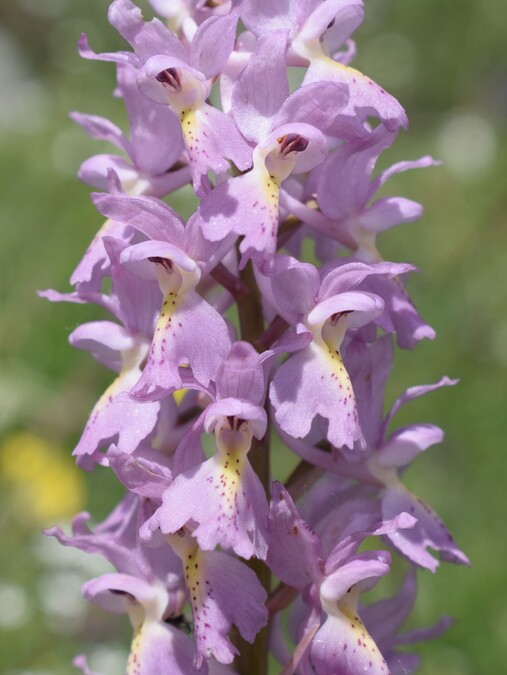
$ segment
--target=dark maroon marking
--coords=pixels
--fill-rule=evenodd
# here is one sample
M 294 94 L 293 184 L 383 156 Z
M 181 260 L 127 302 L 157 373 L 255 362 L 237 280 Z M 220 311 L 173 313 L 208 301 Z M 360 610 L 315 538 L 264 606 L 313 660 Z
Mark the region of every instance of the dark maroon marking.
M 280 151 L 282 155 L 287 155 L 291 152 L 303 152 L 307 148 L 309 141 L 301 135 L 293 133 L 291 133 L 276 139 L 280 145 Z
M 166 271 L 170 273 L 173 269 L 173 265 L 171 260 L 169 259 L 157 256 L 151 256 L 147 258 L 151 262 L 162 265 L 162 266 Z
M 352 313 L 353 310 L 348 310 L 350 311 L 337 312 L 331 315 L 330 320 L 330 322 L 334 327 L 342 317 Z
M 229 424 L 231 430 L 240 430 L 241 426 L 241 425 L 246 421 L 242 419 L 234 416 L 227 416 L 227 420 Z
M 162 84 L 170 86 L 173 89 L 178 92 L 182 90 L 181 80 L 177 68 L 169 68 L 164 70 L 157 74 L 155 79 Z

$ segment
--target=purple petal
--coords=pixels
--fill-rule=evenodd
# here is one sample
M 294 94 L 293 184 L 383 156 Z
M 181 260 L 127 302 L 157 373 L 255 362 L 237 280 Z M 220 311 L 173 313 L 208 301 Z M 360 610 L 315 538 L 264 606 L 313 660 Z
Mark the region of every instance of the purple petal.
M 313 582 L 318 582 L 322 576 L 319 561 L 322 555 L 322 548 L 318 538 L 305 521 L 301 519 L 289 494 L 279 482 L 275 481 L 272 485 L 272 498 L 269 515 L 269 545 L 267 563 L 274 574 L 287 584 L 302 591 Z
M 319 302 L 334 295 L 349 291 L 355 288 L 371 275 L 376 275 L 391 277 L 413 270 L 413 266 L 405 264 L 390 263 L 386 262 L 369 265 L 362 262 L 348 262 L 350 263 L 340 264 L 334 263 L 335 267 L 322 268 L 321 273 L 323 277 L 318 296 Z
M 301 13 L 301 3 L 297 0 L 278 0 L 276 4 L 269 0 L 246 0 L 242 3 L 241 10 L 241 18 L 246 27 L 256 35 L 260 35 L 281 29 L 286 30 L 290 30 L 294 34 L 298 26 Z
M 103 237 L 103 243 L 109 257 L 111 265 L 110 272 L 113 292 L 118 302 L 117 314 L 127 328 L 135 335 L 142 336 L 147 340 L 151 339 L 156 319 L 158 315 L 162 297 L 158 282 L 148 283 L 127 271 L 120 262 L 123 252 L 129 246 L 123 241 L 109 237 Z
M 174 274 L 188 273 L 189 276 L 194 276 L 199 277 L 199 271 L 196 263 L 178 247 L 166 241 L 160 241 L 152 240 L 130 246 L 124 249 L 121 254 L 121 263 L 129 272 L 146 281 L 154 281 L 158 279 L 158 274 L 157 265 L 153 263 L 153 259 L 161 259 L 170 260 L 172 264 L 177 270 Z
M 229 170 L 229 159 L 242 171 L 246 170 L 251 164 L 251 149 L 241 135 L 232 119 L 224 113 L 203 101 L 198 105 L 190 106 L 178 111 L 189 161 L 193 177 L 194 189 L 199 196 L 204 196 L 209 190 L 208 170 L 218 175 Z M 158 72 L 162 69 L 161 62 L 152 63 L 152 58 L 145 68 L 145 80 L 141 81 L 142 90 L 154 98 L 153 79 L 150 75 L 151 69 Z M 156 89 L 158 103 L 163 102 L 161 97 L 165 96 L 164 91 L 160 92 Z
M 320 172 L 317 190 L 317 197 L 319 205 L 323 212 L 331 218 L 338 219 L 346 218 L 364 207 L 371 196 L 370 183 L 370 178 L 377 160 L 382 151 L 393 143 L 397 133 L 388 131 L 380 124 L 375 130 L 366 137 L 350 141 L 340 146 L 325 161 Z
M 222 552 L 199 550 L 191 536 L 170 535 L 170 542 L 184 564 L 186 581 L 194 622 L 194 633 L 197 651 L 196 667 L 200 668 L 204 660 L 213 656 L 221 663 L 231 663 L 237 650 L 227 637 L 232 624 L 236 625 L 241 635 L 249 642 L 253 642 L 257 633 L 267 623 L 267 611 L 264 605 L 266 593 L 253 571 L 240 561 Z
M 279 188 L 269 175 L 264 165 L 259 165 L 249 172 L 220 184 L 202 200 L 199 211 L 203 221 L 203 232 L 210 241 L 218 241 L 226 237 L 231 231 L 245 236 L 239 249 L 243 253 L 242 264 L 256 253 L 267 258 L 272 258 L 276 251 L 276 238 L 278 226 L 278 204 Z
M 98 305 L 103 298 L 104 297 L 100 293 L 81 290 L 80 288 L 78 292 L 65 293 L 61 293 L 53 289 L 37 290 L 37 296 L 48 300 L 51 302 L 68 302 L 78 304 L 86 304 L 89 302 L 97 302 Z
M 403 283 L 400 278 L 381 275 L 374 275 L 365 280 L 362 285 L 363 289 L 377 294 L 384 299 L 386 306 L 385 312 L 379 320 L 379 325 L 387 332 L 396 332 L 398 346 L 405 349 L 412 349 L 421 339 L 435 339 L 435 331 L 423 319 L 418 312 Z
M 128 612 L 127 602 L 136 602 L 142 605 L 153 604 L 157 599 L 157 591 L 152 584 L 138 578 L 124 574 L 108 573 L 85 583 L 82 590 L 84 596 L 87 600 L 96 604 L 106 611 L 117 614 Z M 161 609 L 161 615 L 165 608 L 165 603 Z M 166 603 L 168 598 L 164 598 Z
M 137 673 L 151 675 L 197 675 L 206 673 L 205 669 L 198 671 L 194 665 L 195 645 L 189 636 L 166 622 L 154 621 L 145 621 L 135 634 L 132 644 L 127 669 L 127 675 L 137 675 Z
M 362 212 L 358 218 L 358 223 L 367 230 L 371 232 L 381 232 L 403 223 L 412 222 L 419 219 L 423 212 L 423 207 L 418 203 L 411 200 L 400 197 L 389 197 L 375 201 L 372 206 Z
M 356 135 L 362 134 L 367 116 L 373 116 L 381 119 L 389 131 L 396 131 L 399 127 L 408 128 L 408 119 L 404 109 L 396 99 L 368 77 L 359 71 L 328 58 L 319 58 L 311 61 L 303 83 L 308 84 L 323 80 L 346 84 L 349 88 L 349 102 L 342 115 L 351 125 Z
M 73 111 L 70 115 L 71 119 L 82 127 L 88 135 L 95 139 L 110 142 L 130 155 L 130 143 L 120 129 L 113 123 L 107 119 L 99 116 L 85 114 Z
M 230 350 L 230 340 L 227 325 L 221 315 L 217 312 L 193 290 L 189 289 L 185 292 L 171 291 L 165 297 L 143 373 L 132 393 L 141 398 L 158 399 L 182 387 L 182 381 L 178 370 L 179 366 L 190 366 L 197 381 L 206 387 L 215 376 L 218 368 Z M 201 330 L 206 325 L 206 331 Z
M 273 127 L 273 116 L 278 112 L 289 93 L 285 55 L 287 43 L 287 31 L 278 30 L 263 35 L 257 40 L 256 50 L 234 87 L 232 98 L 232 107 L 234 118 L 241 132 L 248 140 L 258 143 L 265 139 Z
M 439 565 L 439 561 L 428 552 L 428 547 L 439 552 L 443 560 L 457 564 L 470 565 L 469 561 L 465 554 L 458 548 L 448 530 L 435 512 L 420 499 L 407 490 L 401 483 L 397 482 L 388 485 L 382 499 L 382 512 L 384 518 L 391 518 L 403 511 L 411 514 L 416 517 L 418 522 L 413 529 L 401 531 L 387 535 L 393 545 L 413 562 L 434 572 Z
M 88 553 L 95 553 L 101 555 L 119 570 L 133 576 L 139 573 L 139 559 L 131 554 L 136 545 L 136 541 L 138 526 L 137 519 L 139 504 L 139 497 L 129 494 L 119 503 L 104 522 L 96 526 L 95 531 L 91 532 L 88 526 L 90 514 L 83 512 L 74 517 L 72 524 L 72 536 L 65 535 L 60 528 L 55 527 L 45 530 L 44 534 L 55 537 L 63 546 L 71 546 Z
M 212 16 L 200 25 L 193 38 L 190 48 L 190 63 L 204 74 L 207 78 L 211 78 L 220 73 L 227 62 L 233 49 L 236 37 L 236 29 L 239 17 L 237 11 L 233 11 L 225 16 Z
M 338 353 L 332 353 L 329 348 L 316 345 L 313 341 L 308 347 L 288 359 L 276 373 L 270 389 L 270 399 L 275 409 L 276 420 L 282 429 L 295 438 L 305 437 L 310 431 L 313 419 L 319 414 L 329 421 L 327 437 L 332 444 L 339 448 L 345 445 L 351 448 L 357 443 L 360 448 L 364 442 L 359 424 L 354 394 L 350 380 Z
M 206 631 L 206 620 L 210 623 L 217 632 L 223 630 L 224 623 L 223 619 L 236 625 L 240 633 L 248 642 L 253 643 L 257 633 L 267 622 L 267 611 L 265 607 L 266 594 L 254 572 L 245 565 L 231 556 L 217 551 L 205 554 L 204 573 L 209 582 L 206 586 L 209 593 L 206 602 L 211 611 L 211 616 L 207 617 L 203 607 L 201 614 L 205 626 L 200 627 L 204 638 Z M 222 661 L 216 654 L 217 660 Z
M 70 282 L 72 285 L 81 284 L 89 284 L 98 290 L 101 288 L 101 280 L 109 268 L 109 258 L 104 246 L 103 239 L 106 236 L 118 238 L 127 243 L 132 238 L 134 231 L 123 223 L 119 223 L 108 219 L 97 233 L 71 276 Z
M 97 54 L 90 48 L 86 34 L 82 33 L 78 42 L 78 52 L 81 57 L 88 60 L 99 60 L 108 62 L 127 63 L 135 66 L 139 66 L 139 60 L 137 56 L 130 52 L 124 52 L 120 51 L 112 53 L 103 53 Z
M 370 189 L 372 194 L 378 190 L 389 178 L 398 173 L 417 168 L 424 168 L 432 166 L 438 166 L 442 163 L 429 156 L 425 156 L 417 160 L 402 161 L 397 163 L 380 173 L 372 183 Z
M 332 51 L 338 49 L 362 22 L 364 13 L 362 0 L 327 0 L 319 3 L 311 14 L 306 20 L 299 34 L 299 39 L 307 43 L 325 37 L 327 43 L 332 42 Z M 328 32 L 333 34 L 328 36 Z
M 402 586 L 397 593 L 391 597 L 375 602 L 362 610 L 362 618 L 376 642 L 382 647 L 391 648 L 396 639 L 396 635 L 410 615 L 415 603 L 417 591 L 415 568 L 411 567 L 405 578 Z
M 303 636 L 299 641 L 285 666 L 279 675 L 293 675 L 301 664 L 304 668 L 302 661 L 306 656 L 312 641 L 320 626 L 319 621 L 315 621 L 303 632 Z
M 274 275 L 271 279 L 273 298 L 274 304 L 279 314 L 291 325 L 295 325 L 299 322 L 303 321 L 306 316 L 315 306 L 319 289 L 319 274 L 315 267 L 308 263 L 301 263 L 293 258 L 278 256 L 275 264 Z
M 73 347 L 89 351 L 97 361 L 114 370 L 118 370 L 121 366 L 121 352 L 126 352 L 132 350 L 138 346 L 139 341 L 133 336 L 131 332 L 115 323 L 108 321 L 95 321 L 80 325 L 69 335 L 69 342 Z
M 417 523 L 416 518 L 405 512 L 398 513 L 394 518 L 387 520 L 382 520 L 383 514 L 380 516 L 381 504 L 378 499 L 374 501 L 364 498 L 347 501 L 335 510 L 339 520 L 342 514 L 346 517 L 352 513 L 352 522 L 345 520 L 341 526 L 335 527 L 338 536 L 346 535 L 336 544 L 328 556 L 325 565 L 325 574 L 331 574 L 338 570 L 350 557 L 354 555 L 365 538 L 369 536 L 396 535 L 399 530 L 412 529 Z M 362 512 L 354 512 L 354 504 L 359 505 Z M 328 515 L 327 520 L 332 522 L 332 517 Z M 362 531 L 357 531 L 358 526 L 364 528 Z
M 323 675 L 362 675 L 366 672 L 372 675 L 389 675 L 388 667 L 382 655 L 357 614 L 349 616 L 341 613 L 337 615 L 329 615 L 324 623 L 313 639 L 309 659 L 313 672 Z
M 342 325 L 348 328 L 359 328 L 376 318 L 381 314 L 384 308 L 384 302 L 379 296 L 368 293 L 351 291 L 340 293 L 319 302 L 307 316 L 307 322 L 309 327 L 317 327 L 323 325 L 326 320 L 337 314 L 346 314 L 339 321 L 343 321 Z
M 136 166 L 150 176 L 156 176 L 164 173 L 175 163 L 182 153 L 184 146 L 178 117 L 170 107 L 157 105 L 148 99 L 139 89 L 137 82 L 136 69 L 126 65 L 118 64 L 117 69 L 118 89 L 124 100 L 128 113 L 130 124 L 131 150 L 130 154 Z
M 316 528 L 322 542 L 324 553 L 327 558 L 325 569 L 327 574 L 332 572 L 347 559 L 354 555 L 364 538 L 373 534 L 378 526 L 382 526 L 381 503 L 379 499 L 373 499 L 360 495 L 356 488 L 339 490 L 339 483 L 333 492 L 329 493 L 326 500 L 326 490 L 322 485 L 320 494 L 314 495 L 314 505 L 310 516 L 316 524 Z M 334 485 L 330 480 L 330 486 Z
M 264 399 L 265 389 L 265 379 L 264 374 L 257 351 L 249 343 L 242 341 L 233 344 L 226 360 L 220 366 L 217 372 L 216 381 L 217 397 L 221 399 L 228 398 L 235 398 L 247 400 L 260 405 Z
M 187 59 L 187 51 L 183 44 L 167 28 L 158 18 L 146 23 L 144 20 L 141 10 L 129 0 L 114 0 L 109 8 L 108 17 L 110 23 L 134 49 L 138 57 L 143 61 L 155 54 L 167 54 L 183 60 Z
M 107 154 L 101 154 L 92 156 L 81 164 L 78 173 L 79 179 L 95 188 L 106 191 L 109 191 L 109 180 L 108 173 L 111 169 L 116 173 L 123 188 L 129 190 L 134 186 L 139 179 L 139 173 L 129 162 L 118 156 Z
M 431 446 L 442 442 L 444 437 L 444 432 L 440 428 L 430 424 L 421 424 L 417 425 L 412 425 L 396 431 L 391 436 L 386 442 L 375 454 L 376 459 L 382 466 L 389 467 L 404 467 L 411 463 L 416 456 Z
M 391 558 L 389 553 L 385 551 L 367 551 L 355 556 L 324 579 L 320 586 L 320 595 L 325 607 L 328 602 L 331 605 L 345 596 L 350 588 L 361 582 L 369 579 L 384 576 L 390 571 Z
M 158 402 L 147 402 L 130 399 L 126 393 L 132 388 L 139 378 L 140 370 L 133 370 L 117 378 L 101 397 L 93 409 L 80 439 L 72 454 L 79 458 L 88 455 L 95 461 L 103 461 L 97 453 L 115 439 L 118 446 L 124 453 L 130 454 L 136 450 L 142 441 L 152 433 L 157 422 L 160 406 Z M 83 458 L 84 465 L 88 467 L 88 462 Z
M 243 558 L 258 557 L 265 558 L 267 549 L 267 503 L 261 483 L 248 462 L 245 453 L 220 453 L 200 466 L 178 476 L 164 494 L 162 507 L 156 513 L 149 528 L 159 527 L 164 534 L 176 532 L 192 519 L 199 525 L 193 533 L 202 549 L 211 551 L 218 545 L 226 549 L 232 549 Z
M 184 167 L 155 176 L 150 179 L 147 187 L 143 194 L 161 198 L 166 196 L 176 191 L 187 184 L 191 183 L 191 171 L 189 166 L 182 166 Z
M 273 348 L 263 353 L 261 357 L 263 364 L 269 363 L 270 359 L 275 355 L 285 352 L 290 352 L 298 351 L 306 347 L 312 340 L 312 335 L 303 324 L 298 324 L 295 330 L 291 330 L 287 332 L 278 340 Z
M 208 104 L 204 103 L 197 109 L 182 113 L 181 121 L 187 150 L 194 179 L 194 187 L 197 195 L 202 197 L 207 192 L 203 188 L 202 180 L 210 170 L 218 174 L 228 171 L 229 167 L 227 160 L 231 160 L 242 172 L 251 166 L 251 149 L 239 132 L 233 120 L 221 111 Z
M 383 428 L 385 430 L 393 417 L 404 404 L 429 392 L 437 390 L 443 387 L 456 385 L 459 381 L 455 379 L 453 380 L 444 375 L 437 383 L 429 385 L 421 385 L 408 388 L 395 402 L 384 420 Z
M 198 263 L 203 278 L 207 276 L 224 258 L 231 250 L 234 246 L 236 237 L 233 235 L 227 236 L 220 241 L 211 243 L 204 235 L 203 228 L 204 223 L 198 210 L 189 219 L 185 228 L 184 246 L 189 256 Z
M 206 459 L 201 441 L 201 437 L 204 431 L 204 418 L 205 412 L 202 412 L 187 431 L 182 436 L 174 452 L 173 465 L 173 475 L 176 476 L 201 465 Z M 151 537 L 150 533 L 147 531 L 145 536 Z
M 161 452 L 153 450 L 148 447 L 139 448 L 134 454 L 127 454 L 113 444 L 107 452 L 107 457 L 110 467 L 124 486 L 131 492 L 152 500 L 156 503 L 162 503 L 162 494 L 172 480 L 172 476 L 167 457 Z
M 277 432 L 286 445 L 292 450 L 301 458 L 314 465 L 336 474 L 354 479 L 364 483 L 376 482 L 364 463 L 355 463 L 347 461 L 340 453 L 335 451 L 329 452 L 318 448 L 305 441 L 293 438 L 284 432 L 278 427 L 276 427 Z
M 134 227 L 151 239 L 167 241 L 177 244 L 183 240 L 184 232 L 184 224 L 180 216 L 169 206 L 160 200 L 148 197 L 142 197 L 134 198 L 122 195 L 93 194 L 92 198 L 98 211 L 112 220 Z
M 398 637 L 396 642 L 400 645 L 412 644 L 416 642 L 425 641 L 439 636 L 449 628 L 454 623 L 454 619 L 449 616 L 443 616 L 440 620 L 433 625 L 428 627 L 415 629 L 406 632 L 399 636 Z
M 324 133 L 333 127 L 338 113 L 347 105 L 349 96 L 347 85 L 332 82 L 315 82 L 298 89 L 288 97 L 273 118 L 272 129 L 290 123 L 303 122 L 312 125 Z
M 359 339 L 353 339 L 344 343 L 344 362 L 348 371 L 356 393 L 360 423 L 369 448 L 377 447 L 382 442 L 381 427 L 384 404 L 384 396 L 386 383 L 392 369 L 393 361 L 393 345 L 391 336 L 386 335 L 379 338 L 373 343 L 368 345 Z
M 332 54 L 344 44 L 350 36 L 359 26 L 362 22 L 364 13 L 362 0 L 329 0 L 326 2 L 322 2 L 313 13 L 306 23 L 302 32 L 309 34 L 311 28 L 318 37 L 322 36 L 322 39 L 328 53 Z M 328 18 L 330 20 L 325 23 Z M 344 59 L 340 59 L 342 63 Z

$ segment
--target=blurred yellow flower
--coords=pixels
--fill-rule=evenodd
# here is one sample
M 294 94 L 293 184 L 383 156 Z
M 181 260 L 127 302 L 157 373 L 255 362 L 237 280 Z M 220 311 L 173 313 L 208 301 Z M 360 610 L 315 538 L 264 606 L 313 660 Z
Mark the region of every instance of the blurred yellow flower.
M 9 435 L 0 448 L 0 469 L 3 478 L 12 493 L 9 498 L 14 500 L 14 516 L 30 524 L 47 525 L 60 518 L 73 515 L 82 509 L 85 502 L 86 490 L 84 479 L 71 458 L 59 447 L 31 432 L 25 431 Z

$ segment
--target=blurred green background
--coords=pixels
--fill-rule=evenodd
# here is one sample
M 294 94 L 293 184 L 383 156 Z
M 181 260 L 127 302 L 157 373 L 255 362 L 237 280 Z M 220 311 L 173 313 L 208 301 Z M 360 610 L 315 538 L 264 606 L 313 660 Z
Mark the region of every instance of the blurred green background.
M 429 153 L 445 162 L 442 167 L 410 172 L 392 179 L 384 193 L 404 195 L 425 204 L 424 219 L 381 236 L 380 247 L 385 259 L 413 262 L 422 272 L 412 278 L 409 288 L 423 316 L 437 331 L 437 341 L 419 345 L 414 353 L 399 353 L 389 390 L 391 399 L 409 385 L 434 382 L 444 374 L 461 379 L 459 386 L 415 401 L 400 415 L 399 422 L 428 421 L 445 428 L 446 441 L 419 458 L 407 476 L 407 484 L 437 510 L 473 563 L 471 570 L 443 565 L 435 575 L 420 573 L 420 596 L 412 625 L 426 625 L 445 613 L 458 618 L 452 630 L 424 648 L 422 674 L 466 675 L 507 672 L 507 559 L 505 444 L 507 433 L 507 317 L 506 313 L 507 231 L 505 216 L 507 208 L 507 43 L 505 0 L 403 0 L 366 0 L 366 22 L 356 34 L 359 52 L 356 65 L 398 97 L 410 115 L 411 128 L 382 159 L 383 165 Z M 52 305 L 36 297 L 35 290 L 51 287 L 66 291 L 69 276 L 101 222 L 88 198 L 89 189 L 73 177 L 82 159 L 110 149 L 90 140 L 67 118 L 70 110 L 101 114 L 121 125 L 125 119 L 121 104 L 110 96 L 114 83 L 113 65 L 81 61 L 74 50 L 79 33 L 86 30 L 95 49 L 112 51 L 122 43 L 106 22 L 107 0 L 18 0 L 0 4 L 0 83 L 3 99 L 0 115 L 1 304 L 0 309 L 0 462 L 2 545 L 0 555 L 0 672 L 10 675 L 58 675 L 72 672 L 71 657 L 82 650 L 92 654 L 92 662 L 110 675 L 120 674 L 130 631 L 124 619 L 115 622 L 80 599 L 79 585 L 105 568 L 97 559 L 90 560 L 39 536 L 40 527 L 63 522 L 85 506 L 97 520 L 105 516 L 119 494 L 118 486 L 100 469 L 89 477 L 76 470 L 69 455 L 94 401 L 110 378 L 87 354 L 71 350 L 65 337 L 80 323 L 100 316 L 94 307 Z

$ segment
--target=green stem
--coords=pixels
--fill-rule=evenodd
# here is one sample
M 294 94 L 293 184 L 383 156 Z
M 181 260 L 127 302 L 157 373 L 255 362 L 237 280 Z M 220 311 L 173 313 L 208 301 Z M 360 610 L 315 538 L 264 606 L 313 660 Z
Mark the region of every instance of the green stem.
M 301 460 L 294 469 L 285 483 L 285 486 L 292 498 L 294 502 L 304 495 L 319 478 L 324 474 L 324 470 L 311 464 L 305 460 Z
M 261 300 L 260 294 L 256 284 L 251 261 L 249 261 L 244 270 L 240 271 L 240 281 L 249 291 L 237 297 L 237 304 L 239 319 L 241 339 L 247 341 L 255 347 L 264 330 L 264 324 Z M 268 625 L 256 637 L 255 641 L 252 645 L 242 639 L 236 631 L 232 637 L 240 652 L 234 665 L 240 675 L 267 675 L 268 667 L 269 633 Z M 270 433 L 269 426 L 264 437 L 261 441 L 254 438 L 249 453 L 249 458 L 251 465 L 261 481 L 268 497 L 270 490 Z M 269 595 L 271 587 L 271 573 L 264 561 L 253 558 L 246 563 L 254 571 Z

